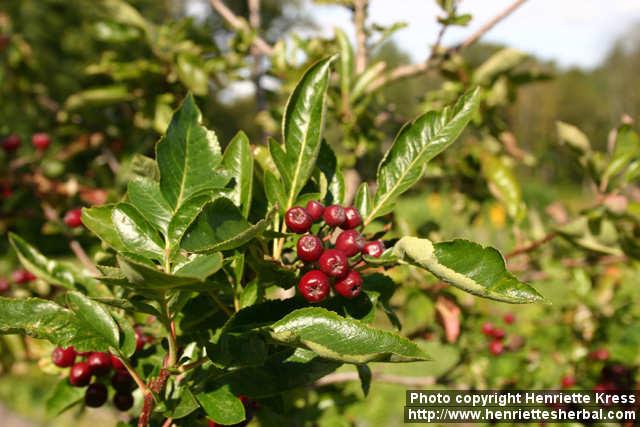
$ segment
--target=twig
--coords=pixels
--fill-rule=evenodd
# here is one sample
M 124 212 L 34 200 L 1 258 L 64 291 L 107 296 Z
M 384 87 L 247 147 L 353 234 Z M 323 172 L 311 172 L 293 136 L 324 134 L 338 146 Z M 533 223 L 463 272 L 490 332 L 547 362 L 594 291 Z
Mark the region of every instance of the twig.
M 162 426 L 163 427 L 170 427 L 173 423 L 173 418 L 170 417 L 166 419 Z
M 434 377 L 418 377 L 386 374 L 375 371 L 372 374 L 372 379 L 378 382 L 402 385 L 408 387 L 423 387 L 433 385 L 436 381 Z M 327 375 L 321 378 L 313 384 L 317 387 L 355 381 L 360 381 L 359 376 L 357 372 L 340 372 Z
M 550 232 L 542 238 L 525 245 L 516 248 L 510 252 L 505 255 L 505 258 L 508 259 L 530 252 L 534 250 L 557 237 L 559 233 L 555 232 Z
M 361 74 L 365 70 L 367 62 L 367 36 L 365 26 L 366 18 L 367 14 L 368 0 L 354 0 L 354 8 L 353 19 L 356 36 L 356 53 L 355 70 L 356 74 Z
M 81 263 L 90 271 L 95 275 L 99 275 L 99 272 L 95 265 L 92 262 L 78 241 L 72 240 L 69 244 L 72 251 Z
M 250 29 L 245 21 L 236 15 L 226 6 L 222 0 L 209 0 L 210 4 L 223 19 L 235 30 L 245 30 Z M 263 53 L 270 56 L 274 50 L 272 46 L 270 45 L 263 39 L 257 35 L 255 35 L 252 43 Z

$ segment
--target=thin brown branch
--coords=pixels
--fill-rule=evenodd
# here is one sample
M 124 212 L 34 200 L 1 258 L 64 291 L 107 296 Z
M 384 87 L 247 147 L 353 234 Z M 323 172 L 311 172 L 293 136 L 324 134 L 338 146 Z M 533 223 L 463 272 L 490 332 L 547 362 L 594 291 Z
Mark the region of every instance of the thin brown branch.
M 69 245 L 72 251 L 85 268 L 95 275 L 99 275 L 99 271 L 88 256 L 78 241 L 72 240 Z
M 510 259 L 517 256 L 530 252 L 536 249 L 557 237 L 559 233 L 555 232 L 550 232 L 542 238 L 521 246 L 517 247 L 513 250 L 505 255 L 505 259 Z
M 353 19 L 356 36 L 356 47 L 355 70 L 356 74 L 361 74 L 366 69 L 367 61 L 367 35 L 365 26 L 367 14 L 368 0 L 354 0 L 354 8 Z
M 375 371 L 372 374 L 372 380 L 378 382 L 401 385 L 407 387 L 424 387 L 433 385 L 436 381 L 434 377 L 420 377 L 386 374 Z M 316 381 L 314 385 L 318 387 L 355 381 L 359 381 L 359 377 L 357 372 L 341 372 L 337 373 L 333 373 L 325 376 Z
M 244 20 L 236 15 L 226 6 L 222 0 L 209 0 L 210 4 L 219 15 L 235 30 L 246 30 L 251 29 Z M 263 39 L 256 34 L 253 39 L 253 45 L 263 53 L 270 56 L 273 52 L 273 47 L 270 45 Z

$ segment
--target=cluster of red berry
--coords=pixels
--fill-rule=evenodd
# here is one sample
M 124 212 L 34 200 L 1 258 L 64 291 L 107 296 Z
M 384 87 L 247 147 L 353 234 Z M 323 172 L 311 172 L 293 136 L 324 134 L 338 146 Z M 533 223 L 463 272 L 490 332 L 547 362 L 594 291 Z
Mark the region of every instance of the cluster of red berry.
M 497 356 L 501 354 L 505 351 L 504 340 L 506 335 L 505 330 L 499 327 L 495 327 L 491 322 L 485 322 L 482 326 L 482 333 L 490 339 L 488 349 L 490 353 Z M 512 313 L 508 313 L 503 316 L 503 320 L 505 324 L 512 325 L 515 321 L 515 317 Z
M 11 276 L 11 280 L 14 284 L 19 285 L 29 283 L 35 280 L 37 277 L 25 269 L 18 269 L 13 272 Z M 5 278 L 0 278 L 0 294 L 6 293 L 10 290 L 11 284 L 9 280 Z
M 301 278 L 298 284 L 298 288 L 303 297 L 308 301 L 314 303 L 323 301 L 330 293 L 332 280 L 335 292 L 349 299 L 354 298 L 361 293 L 363 280 L 358 271 L 354 269 L 360 260 L 354 257 L 364 254 L 374 257 L 379 257 L 385 249 L 381 241 L 368 241 L 355 229 L 362 225 L 362 219 L 357 209 L 350 207 L 344 207 L 336 204 L 326 207 L 318 201 L 309 201 L 305 208 L 297 206 L 290 208 L 285 215 L 286 226 L 295 233 L 303 234 L 298 240 L 296 248 L 298 258 L 307 264 L 310 269 Z M 326 248 L 323 241 L 329 241 L 336 226 L 343 230 L 335 238 L 333 248 Z M 325 223 L 320 226 L 317 234 L 308 233 L 314 223 L 323 221 Z M 327 235 L 322 239 L 322 233 L 328 231 Z
M 40 132 L 32 135 L 31 141 L 33 146 L 39 151 L 43 151 L 47 149 L 51 143 L 51 139 L 48 133 Z M 19 135 L 15 134 L 10 134 L 3 139 L 2 144 L 3 149 L 7 152 L 12 152 L 17 150 L 21 146 L 22 141 Z
M 69 368 L 69 383 L 76 387 L 87 387 L 85 393 L 85 404 L 89 407 L 99 407 L 105 404 L 108 399 L 107 375 L 114 371 L 109 382 L 115 391 L 113 398 L 113 404 L 119 411 L 128 411 L 133 405 L 134 401 L 132 393 L 136 386 L 135 382 L 119 358 L 109 353 L 101 352 L 78 352 L 72 347 L 65 348 L 57 347 L 52 353 L 52 360 L 55 365 L 62 368 Z M 142 334 L 140 330 L 136 327 L 136 351 L 142 350 L 150 338 Z M 95 381 L 91 382 L 93 376 Z

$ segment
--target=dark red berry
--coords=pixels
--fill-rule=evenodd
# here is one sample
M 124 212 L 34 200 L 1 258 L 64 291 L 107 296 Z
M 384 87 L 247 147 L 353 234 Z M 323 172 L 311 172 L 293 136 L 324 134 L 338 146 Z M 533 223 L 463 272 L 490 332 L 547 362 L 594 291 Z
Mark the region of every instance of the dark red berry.
M 113 375 L 111 379 L 111 383 L 114 389 L 119 392 L 126 393 L 130 392 L 134 387 L 134 383 L 133 379 L 129 373 L 125 371 L 116 371 Z
M 346 221 L 346 214 L 344 209 L 342 206 L 334 204 L 326 207 L 323 213 L 323 218 L 326 223 L 330 226 L 334 227 L 339 226 Z
M 98 376 L 106 375 L 111 369 L 111 355 L 108 353 L 99 352 L 91 353 L 87 359 L 87 363 L 88 363 L 92 371 L 92 373 Z
M 6 137 L 5 137 L 2 143 L 3 149 L 8 152 L 17 150 L 21 144 L 21 139 L 18 135 L 14 134 L 12 134 Z
M 507 324 L 513 324 L 515 321 L 515 315 L 512 313 L 508 313 L 503 316 L 503 321 Z
M 76 351 L 73 347 L 64 348 L 58 347 L 53 350 L 52 355 L 52 360 L 55 365 L 59 367 L 70 367 L 74 365 L 76 357 Z
M 87 362 L 78 362 L 71 367 L 69 375 L 69 380 L 71 385 L 79 387 L 83 387 L 89 384 L 92 374 L 91 368 Z
M 5 292 L 9 291 L 10 287 L 9 281 L 5 278 L 0 278 L 0 294 L 7 293 Z
M 79 208 L 67 211 L 64 217 L 64 222 L 68 227 L 72 228 L 76 228 L 82 226 L 82 218 L 81 220 L 82 210 Z
M 487 336 L 491 336 L 494 328 L 492 323 L 488 322 L 485 322 L 482 326 L 482 333 Z
M 362 289 L 362 285 L 363 281 L 360 275 L 357 271 L 351 270 L 345 277 L 336 282 L 334 288 L 337 293 L 349 299 L 357 297 L 360 293 Z
M 2 184 L 4 185 L 0 186 L 0 194 L 2 197 L 2 198 L 6 199 L 10 198 L 13 194 L 13 191 L 10 185 L 6 184 Z
M 85 403 L 87 406 L 96 408 L 101 406 L 107 401 L 108 397 L 108 391 L 105 385 L 100 383 L 96 383 L 89 385 L 85 393 Z
M 345 207 L 344 210 L 346 219 L 340 226 L 341 228 L 346 230 L 349 229 L 353 229 L 361 225 L 362 219 L 357 209 L 350 207 Z
M 345 253 L 337 249 L 328 249 L 322 253 L 319 259 L 319 264 L 321 271 L 332 277 L 342 277 L 348 273 L 348 262 Z
M 385 250 L 384 245 L 381 241 L 373 241 L 369 242 L 366 242 L 363 249 L 363 254 L 367 255 L 372 257 L 379 258 Z
M 50 136 L 46 133 L 41 132 L 43 133 L 36 133 L 32 135 L 32 144 L 36 149 L 41 150 L 46 150 L 49 146 L 51 142 L 51 140 Z
M 494 328 L 491 332 L 491 334 L 490 335 L 496 339 L 499 340 L 503 339 L 505 336 L 505 332 L 503 329 L 499 328 Z
M 299 234 L 303 234 L 309 230 L 313 222 L 311 215 L 306 212 L 302 207 L 296 206 L 291 208 L 286 212 L 285 217 L 285 222 L 288 228 L 292 231 Z
M 18 269 L 12 273 L 12 278 L 15 284 L 24 284 L 32 281 L 36 279 L 36 276 L 34 275 L 30 272 L 24 269 Z
M 319 220 L 322 218 L 325 208 L 323 204 L 318 201 L 313 200 L 308 202 L 305 208 L 306 212 L 311 216 L 314 222 Z
M 336 240 L 335 248 L 344 252 L 347 257 L 353 256 L 357 254 L 363 250 L 365 243 L 365 239 L 360 233 L 355 230 L 345 230 L 339 234 Z
M 123 363 L 117 356 L 113 355 L 111 355 L 111 366 L 116 370 L 120 370 L 125 371 L 126 369 L 125 365 Z
M 605 348 L 599 348 L 590 353 L 590 358 L 593 360 L 602 361 L 606 361 L 609 357 L 609 351 Z
M 297 254 L 298 258 L 306 262 L 312 262 L 318 260 L 322 253 L 324 249 L 322 241 L 320 238 L 314 235 L 303 235 L 298 239 L 297 246 Z
M 570 375 L 566 375 L 562 377 L 561 382 L 562 388 L 567 389 L 572 387 L 576 384 L 576 380 L 574 376 Z
M 308 301 L 313 303 L 322 301 L 326 298 L 330 290 L 329 278 L 322 272 L 318 270 L 312 270 L 303 275 L 299 282 L 298 288 L 303 297 Z
M 489 352 L 494 355 L 500 355 L 504 350 L 504 346 L 502 342 L 502 341 L 495 339 L 489 343 Z
M 133 396 L 129 393 L 116 393 L 113 398 L 113 403 L 116 408 L 121 411 L 127 411 L 132 408 L 134 401 Z
M 146 343 L 146 338 L 139 327 L 135 327 L 137 328 L 134 328 L 136 339 L 136 351 L 141 351 L 144 347 Z

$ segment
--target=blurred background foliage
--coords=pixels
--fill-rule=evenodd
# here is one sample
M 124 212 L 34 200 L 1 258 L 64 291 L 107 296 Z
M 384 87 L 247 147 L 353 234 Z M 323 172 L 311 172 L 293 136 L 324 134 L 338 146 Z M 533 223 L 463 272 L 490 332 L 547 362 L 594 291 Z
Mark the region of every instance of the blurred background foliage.
M 345 380 L 291 393 L 290 425 L 398 425 L 406 387 L 558 388 L 572 377 L 579 388 L 633 386 L 637 376 L 640 321 L 637 286 L 640 226 L 639 141 L 632 128 L 640 113 L 640 29 L 632 28 L 615 43 L 603 63 L 592 69 L 566 69 L 503 46 L 478 42 L 460 51 L 434 46 L 429 69 L 412 77 L 381 82 L 388 72 L 409 64 L 409 56 L 388 37 L 402 26 L 383 28 L 367 22 L 368 51 L 365 65 L 357 64 L 358 48 L 339 30 L 329 39 L 313 35 L 314 21 L 303 1 L 263 0 L 257 17 L 244 0 L 226 2 L 239 23 L 231 25 L 205 2 L 181 0 L 3 0 L 0 7 L 0 137 L 17 134 L 23 142 L 16 151 L 0 151 L 0 232 L 16 231 L 48 255 L 76 259 L 78 246 L 85 248 L 93 260 L 99 259 L 101 248 L 84 230 L 66 227 L 62 218 L 69 209 L 118 200 L 133 168 L 143 167 L 137 154 L 152 155 L 152 146 L 165 128 L 172 111 L 189 91 L 195 94 L 207 126 L 215 130 L 223 146 L 240 128 L 247 133 L 257 153 L 264 153 L 267 137 L 279 138 L 279 117 L 293 84 L 308 64 L 335 51 L 342 54 L 331 89 L 325 137 L 337 152 L 353 197 L 359 182 L 375 179 L 375 167 L 402 124 L 422 112 L 449 103 L 471 86 L 483 87 L 482 109 L 462 138 L 428 170 L 426 179 L 399 204 L 390 222 L 396 235 L 414 234 L 436 239 L 467 237 L 490 243 L 507 253 L 512 249 L 533 247 L 509 258 L 509 267 L 538 288 L 553 305 L 514 307 L 470 297 L 404 267 L 391 272 L 406 285 L 389 303 L 402 309 L 402 332 L 425 345 L 435 362 L 375 368 L 373 385 L 366 401 L 350 370 Z M 10 337 L 0 341 L 0 399 L 16 411 L 47 424 L 41 400 L 48 383 L 33 365 L 50 350 L 33 340 Z M 0 240 L 0 277 L 6 278 L 5 294 L 55 296 L 55 289 L 45 283 L 18 284 L 11 274 L 19 267 L 5 239 Z M 504 331 L 503 353 L 496 357 L 487 350 L 492 335 L 481 331 L 486 323 Z M 443 25 L 465 25 L 469 17 L 456 15 L 455 2 L 441 1 Z M 29 141 L 35 132 L 48 132 L 53 142 L 45 151 L 33 149 Z M 261 413 L 258 418 L 263 425 L 285 425 L 277 414 Z M 257 32 L 268 46 L 268 53 L 255 48 Z M 356 11 L 353 1 L 328 1 Z M 25 396 L 33 396 L 33 404 L 24 404 Z M 394 326 L 381 316 L 378 323 Z

